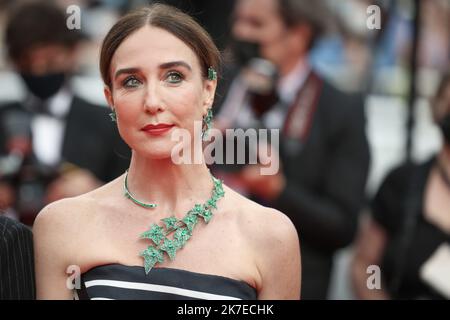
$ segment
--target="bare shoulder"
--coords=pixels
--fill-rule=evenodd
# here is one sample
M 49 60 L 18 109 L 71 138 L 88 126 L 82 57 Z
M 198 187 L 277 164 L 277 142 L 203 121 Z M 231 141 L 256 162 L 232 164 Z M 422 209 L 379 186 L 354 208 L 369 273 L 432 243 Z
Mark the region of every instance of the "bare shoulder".
M 73 240 L 80 236 L 81 230 L 83 230 L 82 226 L 86 220 L 86 215 L 88 204 L 85 198 L 80 198 L 69 198 L 60 200 L 52 203 L 43 208 L 37 216 L 33 225 L 33 230 L 35 245 L 56 251 L 60 248 L 67 248 L 76 241 Z
M 234 207 L 240 208 L 236 210 L 236 217 L 241 236 L 245 240 L 246 244 L 250 249 L 251 255 L 257 269 L 256 283 L 256 287 L 258 294 L 258 299 L 299 299 L 300 295 L 301 275 L 301 263 L 299 238 L 295 226 L 285 214 L 275 209 L 266 207 L 256 203 L 238 194 L 230 189 L 230 195 L 229 202 L 234 203 Z
M 95 223 L 92 223 L 96 216 L 96 198 L 90 194 L 86 194 L 78 197 L 63 199 L 52 203 L 43 208 L 35 220 L 33 227 L 35 268 L 36 280 L 36 290 L 38 299 L 71 299 L 72 295 L 66 284 L 68 266 L 83 266 L 83 257 L 89 245 L 90 235 L 94 234 Z
M 80 219 L 76 216 L 77 209 L 80 205 L 78 200 L 69 198 L 57 201 L 50 204 L 43 208 L 36 218 L 33 227 L 33 236 L 36 274 L 39 283 L 50 272 L 55 271 L 58 275 L 62 274 L 63 270 L 74 261 L 76 254 L 76 243 L 79 243 L 78 239 L 77 230 L 80 230 L 79 226 Z
M 103 186 L 85 194 L 75 197 L 62 199 L 49 204 L 40 211 L 34 222 L 33 229 L 37 229 L 37 230 L 50 228 L 51 230 L 60 231 L 68 231 L 69 228 L 73 230 L 87 225 L 95 218 L 96 208 L 107 195 L 112 186 L 113 182 L 111 182 Z
M 63 227 L 64 229 L 80 222 L 80 219 L 83 215 L 84 209 L 88 207 L 92 202 L 90 198 L 83 195 L 82 196 L 62 199 L 49 204 L 40 211 L 34 222 L 33 229 L 50 227 L 55 229 Z
M 86 235 L 92 234 L 92 228 L 96 225 L 95 222 L 98 217 L 97 212 L 97 208 L 101 202 L 103 192 L 105 185 L 93 191 L 76 197 L 62 199 L 49 204 L 40 211 L 33 225 L 33 232 L 36 244 L 45 248 L 59 250 L 58 248 L 72 249 L 80 246 L 82 240 L 87 239 Z
M 288 243 L 295 245 L 298 241 L 298 237 L 296 229 L 289 217 L 280 211 L 273 208 L 266 207 L 259 204 L 227 188 L 231 191 L 232 195 L 231 196 L 236 208 L 239 208 L 237 216 L 238 222 L 242 232 L 245 234 L 248 240 L 258 246 L 263 246 L 267 248 L 267 243 L 290 244 Z

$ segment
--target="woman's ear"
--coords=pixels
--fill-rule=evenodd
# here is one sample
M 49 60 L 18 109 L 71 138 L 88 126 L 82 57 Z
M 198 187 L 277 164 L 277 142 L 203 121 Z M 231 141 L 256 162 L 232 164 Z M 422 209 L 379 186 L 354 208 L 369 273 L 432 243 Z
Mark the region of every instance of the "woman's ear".
M 111 89 L 110 90 L 109 86 L 105 85 L 104 88 L 104 94 L 108 104 L 111 107 L 109 108 L 113 108 L 114 106 L 114 104 Z
M 205 115 L 207 111 L 211 107 L 214 101 L 215 94 L 217 86 L 217 80 L 205 80 L 204 82 L 203 99 L 203 111 Z

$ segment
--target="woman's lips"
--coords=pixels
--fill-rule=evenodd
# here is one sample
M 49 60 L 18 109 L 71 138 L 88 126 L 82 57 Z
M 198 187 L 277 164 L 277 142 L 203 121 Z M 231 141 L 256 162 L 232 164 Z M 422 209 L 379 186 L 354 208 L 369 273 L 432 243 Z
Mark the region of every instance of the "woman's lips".
M 169 131 L 175 125 L 171 124 L 160 124 L 152 125 L 154 124 L 149 124 L 142 128 L 141 130 L 152 135 L 161 135 Z

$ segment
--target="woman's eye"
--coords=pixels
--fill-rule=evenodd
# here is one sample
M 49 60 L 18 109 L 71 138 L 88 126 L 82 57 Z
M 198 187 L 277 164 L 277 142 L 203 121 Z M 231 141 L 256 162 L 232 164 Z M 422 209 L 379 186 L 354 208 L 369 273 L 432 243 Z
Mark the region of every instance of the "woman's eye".
M 180 73 L 176 72 L 172 72 L 168 74 L 167 79 L 169 83 L 175 84 L 179 83 L 183 80 L 183 76 Z
M 128 87 L 133 88 L 139 86 L 141 82 L 137 79 L 134 77 L 129 77 L 123 82 L 123 86 L 126 87 Z

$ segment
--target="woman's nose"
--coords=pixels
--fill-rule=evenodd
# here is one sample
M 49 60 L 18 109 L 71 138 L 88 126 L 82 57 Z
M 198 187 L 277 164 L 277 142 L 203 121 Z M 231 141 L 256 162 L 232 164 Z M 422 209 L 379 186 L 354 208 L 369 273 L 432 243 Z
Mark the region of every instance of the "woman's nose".
M 153 114 L 160 112 L 164 110 L 163 101 L 161 98 L 160 94 L 160 90 L 158 90 L 158 84 L 153 82 L 154 83 L 148 83 L 146 90 L 144 102 L 144 108 L 146 112 Z

